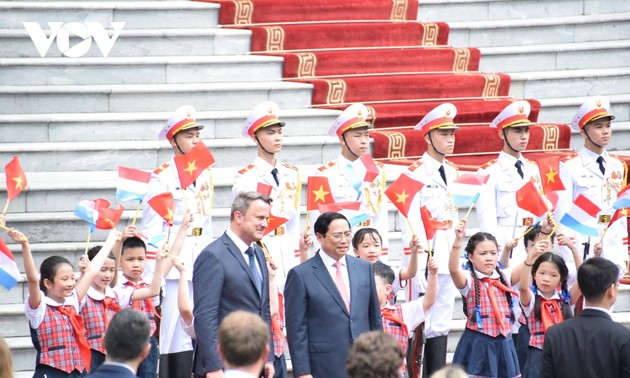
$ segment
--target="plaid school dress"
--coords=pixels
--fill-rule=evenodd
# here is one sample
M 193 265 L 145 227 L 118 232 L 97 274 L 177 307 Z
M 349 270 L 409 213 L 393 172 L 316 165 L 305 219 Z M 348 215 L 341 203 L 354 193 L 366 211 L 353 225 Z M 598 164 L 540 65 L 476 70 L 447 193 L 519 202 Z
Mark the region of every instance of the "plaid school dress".
M 116 293 L 108 287 L 105 294 L 99 293 L 92 287 L 90 287 L 84 299 L 84 303 L 82 304 L 81 313 L 86 331 L 85 336 L 91 349 L 96 350 L 106 355 L 102 337 L 106 330 L 112 317 L 121 310 Z

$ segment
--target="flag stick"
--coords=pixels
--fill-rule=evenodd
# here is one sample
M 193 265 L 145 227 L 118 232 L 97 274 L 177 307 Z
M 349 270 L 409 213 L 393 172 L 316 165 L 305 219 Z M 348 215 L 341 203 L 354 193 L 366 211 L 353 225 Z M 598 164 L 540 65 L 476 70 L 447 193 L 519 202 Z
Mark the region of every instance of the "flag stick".
M 305 222 L 306 224 L 304 232 L 308 232 L 309 230 L 310 225 L 309 216 L 309 212 L 307 209 L 306 214 L 306 222 Z
M 10 201 L 7 197 L 7 199 L 6 203 L 2 212 L 2 215 L 6 215 L 10 202 Z
M 169 242 L 170 241 L 171 227 L 169 224 L 167 236 L 167 240 L 165 241 Z
M 556 232 L 559 227 L 560 223 L 558 222 L 550 233 L 547 237 L 546 240 L 551 240 L 552 237 Z
M 409 228 L 412 233 L 412 236 L 415 236 L 416 234 L 414 230 L 411 222 L 408 217 L 405 217 L 406 220 L 408 224 Z
M 7 226 L 0 225 L 0 229 L 7 231 L 7 232 L 10 231 L 10 228 L 6 227 Z
M 605 228 L 603 233 L 600 239 L 598 245 L 599 243 L 600 247 L 603 241 L 603 239 L 607 232 L 608 228 L 609 227 Z
M 464 218 L 464 220 L 468 220 L 467 219 L 473 208 L 475 204 L 474 200 L 469 207 L 469 208 Z
M 92 232 L 90 228 L 87 239 L 86 244 L 84 255 L 86 255 L 87 256 L 89 248 L 91 236 L 91 234 Z
M 141 208 L 141 203 L 142 203 L 141 201 L 139 202 L 134 215 L 132 223 L 132 226 L 136 226 L 135 225 L 137 218 L 139 212 Z
M 519 240 L 525 236 L 526 235 L 533 230 L 534 226 L 529 226 L 524 233 L 520 235 L 517 239 L 518 240 Z

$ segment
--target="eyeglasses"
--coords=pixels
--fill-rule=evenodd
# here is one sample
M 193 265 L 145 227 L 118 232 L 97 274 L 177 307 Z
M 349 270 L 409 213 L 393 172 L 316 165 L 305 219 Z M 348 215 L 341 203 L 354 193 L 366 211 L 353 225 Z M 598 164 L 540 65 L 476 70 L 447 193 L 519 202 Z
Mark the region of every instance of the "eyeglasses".
M 342 238 L 344 238 L 348 240 L 352 238 L 352 234 L 350 231 L 346 231 L 348 232 L 342 233 L 324 234 L 324 238 L 326 236 L 330 236 L 333 240 L 340 241 L 341 241 Z

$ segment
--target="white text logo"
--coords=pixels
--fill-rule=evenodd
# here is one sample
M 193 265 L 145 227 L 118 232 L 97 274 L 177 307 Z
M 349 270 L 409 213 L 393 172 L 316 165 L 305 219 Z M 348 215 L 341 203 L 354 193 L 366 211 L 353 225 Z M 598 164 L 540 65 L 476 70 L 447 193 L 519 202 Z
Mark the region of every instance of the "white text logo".
M 80 57 L 86 54 L 90 48 L 92 43 L 92 38 L 95 41 L 103 57 L 107 57 L 123 28 L 126 22 L 110 22 L 113 33 L 112 38 L 109 37 L 105 28 L 100 22 L 84 22 L 86 23 L 72 22 L 67 23 L 59 22 L 47 22 L 50 32 L 48 37 L 38 22 L 24 22 L 23 25 L 39 53 L 41 57 L 44 57 L 55 39 L 60 52 L 67 57 Z M 70 40 L 71 36 L 79 38 L 83 40 L 73 46 L 70 46 Z

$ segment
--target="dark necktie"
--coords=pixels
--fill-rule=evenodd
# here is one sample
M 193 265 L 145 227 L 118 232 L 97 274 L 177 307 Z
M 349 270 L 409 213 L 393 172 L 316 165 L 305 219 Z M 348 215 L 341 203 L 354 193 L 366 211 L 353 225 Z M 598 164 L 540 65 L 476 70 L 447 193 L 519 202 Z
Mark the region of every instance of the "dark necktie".
M 256 260 L 254 254 L 254 249 L 250 246 L 245 252 L 249 258 L 248 264 L 252 275 L 254 279 L 255 286 L 258 291 L 259 295 L 262 295 L 262 278 L 257 268 Z
M 443 180 L 446 185 L 447 183 L 447 178 L 446 180 L 445 170 L 443 165 L 441 165 L 438 170 L 442 179 Z
M 517 171 L 521 178 L 524 178 L 523 168 L 523 164 L 522 161 L 518 160 L 517 161 L 515 164 L 515 168 L 516 166 Z
M 596 160 L 599 166 L 599 168 L 603 176 L 605 173 L 605 161 L 603 157 L 601 156 L 599 156 Z
M 277 168 L 273 168 L 271 171 L 273 177 L 277 185 L 279 185 L 278 170 Z

